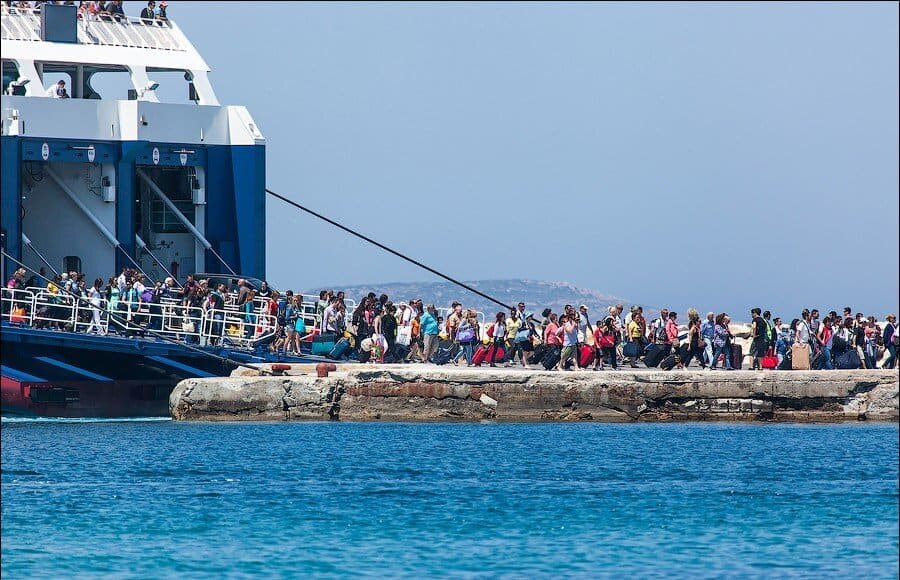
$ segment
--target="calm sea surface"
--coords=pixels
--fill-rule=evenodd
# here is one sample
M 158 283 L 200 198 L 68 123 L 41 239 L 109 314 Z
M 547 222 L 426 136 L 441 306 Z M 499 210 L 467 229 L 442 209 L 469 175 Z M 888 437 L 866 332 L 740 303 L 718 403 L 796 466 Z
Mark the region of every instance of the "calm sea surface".
M 192 424 L 165 422 L 4 421 L 2 431 L 2 574 L 5 578 L 95 576 L 117 577 L 359 575 L 408 576 L 701 576 L 898 577 L 898 425 L 546 424 Z

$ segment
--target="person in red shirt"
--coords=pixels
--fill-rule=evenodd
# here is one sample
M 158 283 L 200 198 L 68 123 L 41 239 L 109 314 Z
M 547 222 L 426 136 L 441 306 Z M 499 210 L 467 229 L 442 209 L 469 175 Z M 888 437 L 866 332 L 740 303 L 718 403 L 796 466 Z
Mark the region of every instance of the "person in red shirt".
M 557 316 L 554 312 L 549 315 L 549 322 L 544 332 L 544 341 L 547 346 L 562 346 L 562 338 L 558 333 L 559 327 L 557 323 Z
M 678 325 L 676 321 L 677 317 L 677 312 L 670 312 L 668 315 L 668 319 L 665 326 L 666 344 L 671 345 L 673 348 L 678 346 L 679 341 L 678 338 L 679 331 L 678 330 Z

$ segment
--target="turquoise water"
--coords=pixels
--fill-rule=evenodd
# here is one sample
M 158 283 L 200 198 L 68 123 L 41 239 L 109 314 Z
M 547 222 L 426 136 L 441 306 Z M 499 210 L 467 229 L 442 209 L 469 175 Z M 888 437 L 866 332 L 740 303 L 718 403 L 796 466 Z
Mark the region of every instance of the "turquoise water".
M 546 424 L 191 424 L 168 422 L 2 422 L 2 577 L 111 577 L 361 575 L 402 576 L 567 576 L 898 577 L 898 425 Z

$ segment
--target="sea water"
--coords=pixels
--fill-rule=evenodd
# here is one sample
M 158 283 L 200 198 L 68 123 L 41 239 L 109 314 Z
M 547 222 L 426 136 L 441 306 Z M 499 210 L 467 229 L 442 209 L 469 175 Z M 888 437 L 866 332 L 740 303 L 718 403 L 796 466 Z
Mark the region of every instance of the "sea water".
M 89 421 L 3 421 L 2 437 L 2 572 L 3 578 L 296 576 L 567 576 L 898 577 L 898 425 L 892 424 L 795 425 L 771 424 L 442 424 L 89 422 Z

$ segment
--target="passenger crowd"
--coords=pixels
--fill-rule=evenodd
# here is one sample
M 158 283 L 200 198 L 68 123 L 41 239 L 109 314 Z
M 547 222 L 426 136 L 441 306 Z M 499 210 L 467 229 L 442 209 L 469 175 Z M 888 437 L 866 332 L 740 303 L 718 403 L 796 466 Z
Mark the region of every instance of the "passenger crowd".
M 38 11 L 43 4 L 52 4 L 73 6 L 77 4 L 77 17 L 83 20 L 122 21 L 126 19 L 123 0 L 83 0 L 76 2 L 72 0 L 58 1 L 32 1 L 24 0 L 16 1 L 4 0 L 0 5 L 5 13 L 11 8 L 24 11 L 29 10 Z M 154 24 L 163 25 L 168 22 L 167 13 L 168 3 L 164 0 L 157 5 L 156 1 L 150 0 L 140 14 L 140 18 L 144 24 Z
M 567 305 L 558 313 L 546 308 L 537 316 L 522 302 L 483 321 L 482 315 L 456 301 L 441 309 L 418 298 L 395 303 L 385 294 L 370 293 L 353 304 L 342 292 L 322 291 L 314 305 L 290 289 L 280 294 L 261 281 L 258 288 L 244 279 L 231 279 L 231 286 L 188 275 L 182 285 L 170 277 L 151 285 L 141 272 L 124 267 L 120 275 L 88 283 L 83 273 L 71 272 L 48 277 L 44 269 L 29 277 L 22 267 L 6 283 L 8 289 L 45 288 L 51 296 L 65 294 L 91 304 L 92 319 L 87 332 L 103 332 L 102 308 L 122 313 L 130 320 L 146 305 L 150 312 L 175 303 L 184 312 L 211 311 L 210 324 L 221 326 L 226 305 L 246 317 L 246 331 L 253 328 L 257 316 L 267 314 L 276 326 L 267 341 L 272 354 L 295 355 L 311 351 L 338 359 L 353 358 L 359 361 L 521 366 L 541 365 L 549 370 L 618 368 L 622 365 L 683 368 L 694 362 L 701 368 L 741 369 L 747 342 L 751 369 L 799 367 L 792 359 L 798 344 L 809 352 L 808 368 L 895 368 L 900 337 L 895 314 L 887 315 L 882 327 L 875 317 L 853 312 L 850 306 L 821 316 L 819 309 L 807 309 L 788 323 L 757 307 L 748 312 L 751 322 L 738 328 L 727 313 L 708 313 L 704 318 L 694 309 L 687 310 L 686 326 L 680 323 L 676 312 L 663 309 L 648 322 L 641 306 L 611 306 L 596 316 L 584 305 Z M 158 330 L 159 317 L 148 316 L 149 330 Z M 124 333 L 141 332 L 125 327 Z

